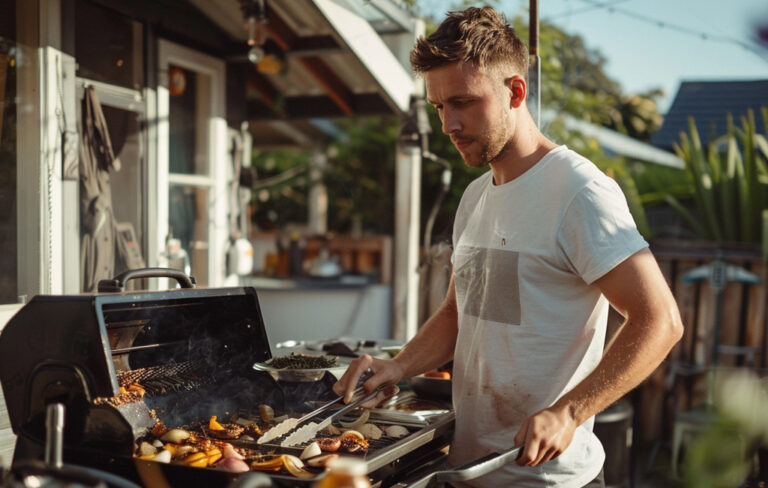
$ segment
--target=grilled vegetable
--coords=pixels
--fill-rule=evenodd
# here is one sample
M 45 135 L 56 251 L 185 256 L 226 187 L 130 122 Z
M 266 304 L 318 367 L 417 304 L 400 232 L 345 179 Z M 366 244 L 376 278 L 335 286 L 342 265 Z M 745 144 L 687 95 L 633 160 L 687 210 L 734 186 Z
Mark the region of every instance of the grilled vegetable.
M 227 458 L 225 457 L 219 462 L 214 466 L 218 469 L 231 472 L 238 473 L 251 471 L 248 464 L 242 460 L 234 458 Z
M 257 471 L 279 471 L 283 466 L 283 461 L 282 456 L 278 456 L 266 461 L 255 461 L 250 464 L 250 469 Z
M 216 417 L 215 415 L 210 417 L 209 424 L 209 428 L 210 430 L 221 431 L 225 430 L 225 426 L 224 428 L 217 420 L 217 415 Z
M 264 422 L 269 423 L 273 422 L 275 417 L 274 410 L 271 406 L 264 404 L 259 405 L 259 410 L 261 418 Z
M 174 428 L 169 430 L 159 438 L 163 441 L 178 444 L 185 440 L 190 438 L 190 432 L 186 431 L 186 430 Z
M 322 452 L 318 442 L 315 441 L 309 444 L 303 451 L 299 457 L 303 460 L 312 457 L 320 455 Z
M 284 465 L 287 471 L 292 475 L 299 478 L 311 478 L 315 477 L 315 474 L 309 471 L 304 468 L 304 463 L 300 459 L 292 455 L 286 454 L 282 456 L 283 458 Z
M 359 432 L 367 438 L 376 440 L 382 437 L 383 432 L 375 425 L 370 423 L 366 423 L 359 428 Z
M 370 416 L 370 410 L 365 408 L 359 418 L 355 420 L 350 422 L 346 422 L 342 421 L 339 422 L 341 426 L 347 429 L 357 429 L 366 423 Z
M 391 425 L 384 428 L 385 432 L 388 437 L 396 438 L 400 438 L 405 436 L 409 433 L 406 427 L 399 425 Z

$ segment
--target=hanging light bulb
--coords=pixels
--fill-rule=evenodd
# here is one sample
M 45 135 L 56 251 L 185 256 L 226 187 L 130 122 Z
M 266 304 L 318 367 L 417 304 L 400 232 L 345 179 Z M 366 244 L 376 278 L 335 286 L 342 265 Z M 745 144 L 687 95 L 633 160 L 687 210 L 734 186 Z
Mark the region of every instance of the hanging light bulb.
M 259 45 L 253 45 L 248 52 L 248 60 L 254 64 L 258 64 L 264 57 L 265 53 L 263 48 Z

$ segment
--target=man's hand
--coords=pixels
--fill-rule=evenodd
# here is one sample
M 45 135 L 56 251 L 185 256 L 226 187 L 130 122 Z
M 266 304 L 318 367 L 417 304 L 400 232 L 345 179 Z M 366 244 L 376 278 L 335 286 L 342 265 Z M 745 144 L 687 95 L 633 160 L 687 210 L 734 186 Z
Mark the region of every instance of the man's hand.
M 344 403 L 349 403 L 352 398 L 352 394 L 355 389 L 360 378 L 365 372 L 371 370 L 374 374 L 363 385 L 368 394 L 383 384 L 388 384 L 393 385 L 400 381 L 404 377 L 403 368 L 394 360 L 386 360 L 374 358 L 370 355 L 364 354 L 352 362 L 345 373 L 333 387 L 334 392 L 339 395 L 344 395 Z M 388 389 L 384 389 L 376 398 L 362 405 L 363 407 L 372 408 L 382 401 L 390 396 Z
M 561 455 L 571 443 L 575 430 L 578 425 L 566 408 L 557 408 L 553 406 L 538 412 L 525 420 L 520 429 L 514 438 L 515 446 L 524 444 L 523 451 L 516 462 L 520 465 L 537 466 Z

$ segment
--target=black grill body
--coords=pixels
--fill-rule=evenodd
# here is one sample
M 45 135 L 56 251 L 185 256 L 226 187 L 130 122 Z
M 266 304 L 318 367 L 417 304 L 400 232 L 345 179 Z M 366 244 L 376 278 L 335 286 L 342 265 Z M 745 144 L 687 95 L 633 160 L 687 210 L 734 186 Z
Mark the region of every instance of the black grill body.
M 215 415 L 224 420 L 234 413 L 257 413 L 259 404 L 268 404 L 280 412 L 310 411 L 309 404 L 332 399 L 333 376 L 327 373 L 321 381 L 306 383 L 278 382 L 265 372 L 253 370 L 253 364 L 272 357 L 256 291 L 250 287 L 204 289 L 188 288 L 156 292 L 128 292 L 62 296 L 36 296 L 10 320 L 0 335 L 0 378 L 13 431 L 18 435 L 13 463 L 43 458 L 46 436 L 45 414 L 47 405 L 58 402 L 65 406 L 64 462 L 106 470 L 146 486 L 229 486 L 238 476 L 218 470 L 157 463 L 132 458 L 136 442 L 148 433 L 158 417 L 169 427 L 190 425 Z M 408 428 L 412 434 L 398 441 L 370 450 L 365 456 L 370 474 L 382 486 L 387 486 L 416 464 L 435 458 L 452 437 L 453 413 Z M 142 400 L 113 405 L 98 400 L 117 397 L 121 387 L 137 381 L 147 391 Z M 269 477 L 278 486 L 309 485 L 307 481 L 271 473 Z M 285 450 L 296 455 L 301 449 Z

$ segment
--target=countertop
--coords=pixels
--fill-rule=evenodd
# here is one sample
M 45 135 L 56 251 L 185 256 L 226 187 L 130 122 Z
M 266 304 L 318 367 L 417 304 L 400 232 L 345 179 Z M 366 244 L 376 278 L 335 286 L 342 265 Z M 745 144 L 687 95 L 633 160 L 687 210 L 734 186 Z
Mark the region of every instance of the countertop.
M 370 277 L 363 275 L 343 275 L 337 278 L 276 278 L 256 276 L 245 276 L 240 278 L 242 286 L 251 286 L 258 290 L 269 290 L 278 291 L 283 290 L 287 291 L 294 290 L 359 290 L 367 287 L 373 284 Z

